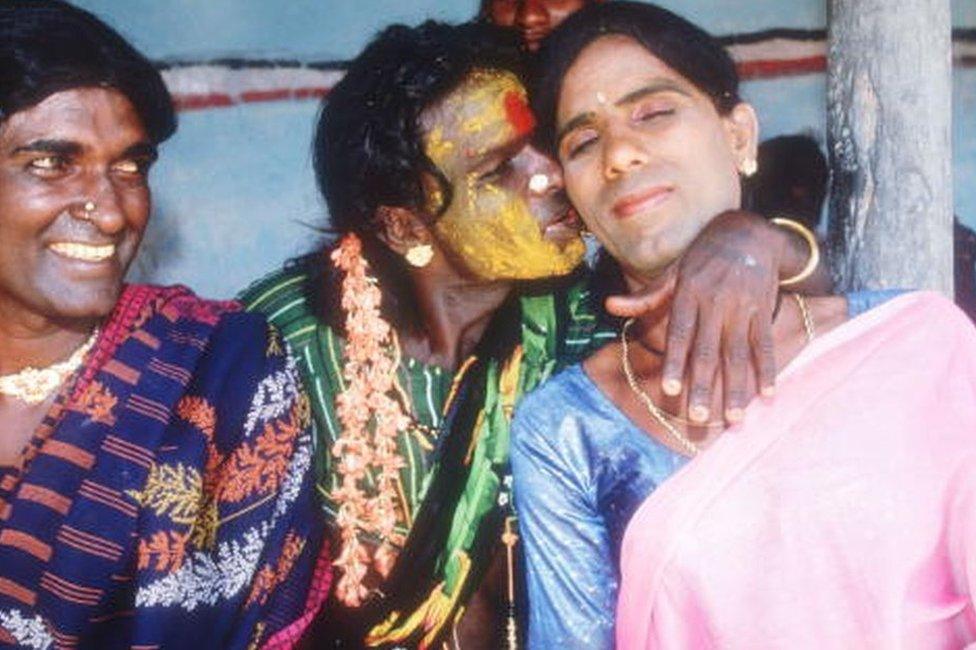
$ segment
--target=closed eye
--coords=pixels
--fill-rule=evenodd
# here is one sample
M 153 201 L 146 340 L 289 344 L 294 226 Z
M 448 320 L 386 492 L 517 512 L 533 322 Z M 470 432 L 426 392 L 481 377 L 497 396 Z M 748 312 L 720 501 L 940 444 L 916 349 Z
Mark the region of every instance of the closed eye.
M 479 182 L 486 183 L 496 182 L 504 177 L 512 167 L 512 162 L 511 158 L 506 158 L 497 165 L 488 171 L 478 176 Z
M 675 108 L 671 107 L 640 106 L 633 112 L 632 119 L 639 122 L 647 122 L 652 121 L 675 114 Z
M 571 160 L 585 153 L 593 147 L 598 140 L 598 134 L 592 129 L 587 129 L 569 134 L 564 138 L 563 145 L 564 152 L 563 157 L 568 160 Z

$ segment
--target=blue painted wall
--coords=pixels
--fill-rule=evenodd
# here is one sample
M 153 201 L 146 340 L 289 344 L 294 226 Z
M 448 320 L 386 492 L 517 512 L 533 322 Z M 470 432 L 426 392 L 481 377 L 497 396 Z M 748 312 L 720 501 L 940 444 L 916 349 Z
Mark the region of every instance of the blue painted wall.
M 164 283 L 183 282 L 210 296 L 226 296 L 293 255 L 312 249 L 320 236 L 314 227 L 326 224 L 325 211 L 315 191 L 311 170 L 309 142 L 318 104 L 312 100 L 247 105 L 182 113 L 179 133 L 166 145 L 153 177 L 156 205 L 147 240 L 132 276 Z M 77 0 L 80 5 L 104 17 L 151 57 L 158 60 L 199 60 L 230 56 L 311 60 L 342 60 L 353 56 L 378 29 L 394 21 L 414 23 L 428 17 L 457 21 L 473 16 L 478 0 L 210 0 Z M 826 19 L 822 0 L 669 0 L 659 3 L 682 13 L 718 35 L 780 27 L 823 29 Z M 808 130 L 822 137 L 825 119 L 823 74 L 746 83 L 744 94 L 758 106 L 764 136 Z M 976 69 L 957 70 L 954 82 L 954 166 L 957 213 L 976 227 Z M 976 0 L 953 0 L 953 22 L 958 27 L 976 27 Z

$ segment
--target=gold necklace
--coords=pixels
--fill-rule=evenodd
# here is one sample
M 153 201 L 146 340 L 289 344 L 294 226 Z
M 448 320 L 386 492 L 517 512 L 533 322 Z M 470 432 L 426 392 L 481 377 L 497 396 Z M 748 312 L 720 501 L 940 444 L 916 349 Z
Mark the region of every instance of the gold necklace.
M 97 327 L 90 336 L 80 347 L 75 350 L 67 360 L 53 364 L 44 368 L 36 368 L 29 366 L 16 373 L 0 376 L 0 394 L 9 396 L 31 405 L 35 405 L 44 401 L 56 390 L 80 367 L 85 356 L 97 339 L 99 332 Z
M 668 420 L 666 412 L 655 404 L 648 394 L 642 390 L 637 382 L 630 364 L 627 332 L 635 319 L 631 318 L 625 322 L 621 332 L 621 358 L 623 371 L 630 389 L 638 397 L 654 420 L 662 426 L 665 430 L 687 455 L 696 456 L 701 449 Z
M 795 299 L 802 317 L 802 321 L 808 344 L 812 342 L 816 335 L 816 330 L 814 321 L 812 315 L 804 298 L 798 293 L 791 293 L 792 297 Z

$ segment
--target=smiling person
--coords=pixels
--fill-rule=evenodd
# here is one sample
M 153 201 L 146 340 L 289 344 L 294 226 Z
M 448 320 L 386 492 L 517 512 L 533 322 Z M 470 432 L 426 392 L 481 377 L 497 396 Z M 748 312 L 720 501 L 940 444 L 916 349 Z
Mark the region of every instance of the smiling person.
M 785 293 L 775 318 L 772 342 L 780 370 L 775 400 L 752 399 L 732 429 L 719 419 L 703 423 L 693 417 L 694 403 L 661 390 L 670 305 L 625 323 L 618 339 L 559 374 L 521 402 L 512 426 L 515 491 L 528 564 L 531 648 L 619 648 L 962 647 L 976 640 L 976 331 L 950 302 L 935 294 L 915 292 L 861 314 L 865 296 L 808 299 Z M 644 291 L 666 281 L 681 255 L 718 212 L 736 209 L 742 202 L 741 177 L 755 158 L 759 124 L 754 109 L 740 98 L 735 66 L 717 41 L 684 19 L 652 4 L 616 2 L 581 10 L 553 33 L 541 55 L 543 75 L 537 96 L 542 138 L 559 154 L 568 195 L 631 291 Z
M 185 289 L 123 284 L 123 277 L 138 249 L 150 212 L 149 172 L 160 146 L 177 128 L 171 99 L 157 70 L 117 34 L 92 15 L 55 0 L 6 1 L 0 5 L 0 419 L 6 423 L 0 441 L 0 642 L 25 647 L 243 647 L 298 635 L 316 606 L 305 612 L 305 596 L 322 541 L 313 504 L 308 404 L 300 393 L 297 372 L 264 317 L 240 312 L 235 304 L 203 301 Z
M 518 641 L 521 601 L 515 598 L 521 575 L 509 476 L 509 421 L 514 405 L 561 364 L 570 363 L 615 333 L 617 324 L 603 315 L 600 295 L 590 291 L 575 214 L 566 201 L 559 166 L 532 145 L 536 125 L 522 77 L 523 58 L 513 33 L 487 25 L 426 23 L 418 27 L 393 26 L 380 33 L 353 62 L 324 105 L 315 140 L 315 172 L 329 208 L 334 242 L 252 286 L 243 297 L 249 308 L 266 313 L 298 354 L 319 431 L 318 482 L 336 553 L 336 590 L 315 637 L 318 642 L 352 647 L 397 645 L 439 648 L 441 641 L 467 648 L 497 648 Z M 809 247 L 758 217 L 734 213 L 714 219 L 715 229 L 695 240 L 675 283 L 677 299 L 694 315 L 704 314 L 719 333 L 727 325 L 737 331 L 773 309 L 777 274 L 794 275 L 807 263 Z M 693 329 L 673 348 L 687 352 L 695 340 Z M 705 289 L 688 295 L 682 277 Z M 711 387 L 714 365 L 698 372 Z M 750 372 L 744 357 L 734 374 Z

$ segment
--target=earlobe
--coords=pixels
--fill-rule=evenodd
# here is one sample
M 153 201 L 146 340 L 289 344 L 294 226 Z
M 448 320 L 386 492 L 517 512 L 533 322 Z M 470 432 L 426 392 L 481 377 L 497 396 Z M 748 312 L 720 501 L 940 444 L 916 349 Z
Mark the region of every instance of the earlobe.
M 403 207 L 379 206 L 376 212 L 376 217 L 380 224 L 378 238 L 397 254 L 404 255 L 413 248 L 430 244 L 432 239 L 428 229 L 414 211 Z
M 727 118 L 731 131 L 734 153 L 740 167 L 748 161 L 755 161 L 757 156 L 759 127 L 756 112 L 750 104 L 741 101 L 732 110 Z

